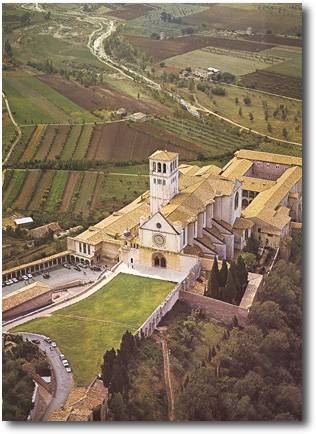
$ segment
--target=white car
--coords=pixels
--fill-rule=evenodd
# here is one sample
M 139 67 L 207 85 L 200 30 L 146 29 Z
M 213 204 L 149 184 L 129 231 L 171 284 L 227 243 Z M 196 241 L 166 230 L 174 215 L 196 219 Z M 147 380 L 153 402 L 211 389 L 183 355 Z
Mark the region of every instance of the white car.
M 72 371 L 70 367 L 68 367 L 70 366 L 66 367 L 66 371 L 67 373 L 71 373 Z
M 14 282 L 10 279 L 6 281 L 6 285 L 8 286 L 12 284 Z
M 59 356 L 61 360 L 64 360 L 65 358 L 64 354 L 60 354 L 60 356 Z
M 17 283 L 18 281 L 18 279 L 14 277 L 15 278 L 12 278 L 13 283 Z
M 62 359 L 62 362 L 65 367 L 69 367 L 69 363 L 68 360 L 64 359 L 63 361 Z
M 55 343 L 54 340 L 51 344 L 52 347 L 57 347 L 56 341 Z
M 27 276 L 30 280 L 31 279 L 33 278 L 32 274 L 28 273 L 30 274 L 27 274 Z
M 24 280 L 28 280 L 28 279 L 27 275 L 22 275 L 22 279 Z

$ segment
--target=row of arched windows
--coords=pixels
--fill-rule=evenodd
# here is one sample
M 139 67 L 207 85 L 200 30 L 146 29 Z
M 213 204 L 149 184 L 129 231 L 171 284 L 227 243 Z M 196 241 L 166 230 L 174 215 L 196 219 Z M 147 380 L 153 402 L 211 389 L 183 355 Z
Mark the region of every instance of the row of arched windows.
M 167 169 L 167 165 L 166 163 L 162 163 L 158 162 L 159 163 L 153 162 L 153 172 L 164 173 L 166 173 Z M 176 160 L 170 163 L 170 168 L 171 172 L 177 167 L 177 163 Z

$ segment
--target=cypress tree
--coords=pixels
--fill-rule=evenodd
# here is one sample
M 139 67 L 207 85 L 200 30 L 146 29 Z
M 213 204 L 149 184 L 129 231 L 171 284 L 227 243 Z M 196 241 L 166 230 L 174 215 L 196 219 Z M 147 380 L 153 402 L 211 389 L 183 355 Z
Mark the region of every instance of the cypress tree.
M 219 273 L 217 257 L 215 255 L 215 257 L 210 275 L 208 283 L 208 290 L 206 295 L 213 298 L 217 299 L 219 296 L 219 287 L 220 289 L 219 280 Z
M 106 352 L 103 359 L 104 361 L 102 367 L 102 374 L 103 382 L 105 387 L 109 387 L 110 382 L 113 374 L 113 368 L 116 356 L 116 353 L 113 347 L 110 351 L 106 351 Z
M 120 356 L 123 363 L 127 366 L 132 357 L 135 355 L 136 349 L 136 344 L 135 339 L 131 332 L 127 330 L 122 337 L 120 348 Z
M 231 271 L 229 271 L 228 274 L 227 282 L 225 286 L 222 291 L 222 297 L 223 301 L 230 303 L 233 303 L 236 299 L 237 294 L 237 290 L 235 280 L 233 275 Z
M 239 255 L 237 259 L 237 267 L 240 278 L 241 286 L 242 289 L 245 290 L 247 286 L 248 282 L 248 272 L 246 267 L 245 262 L 242 256 L 243 255 Z
M 121 421 L 128 420 L 127 408 L 121 393 L 115 393 L 112 397 L 109 403 L 109 419 L 112 420 L 117 421 Z
M 222 264 L 221 270 L 219 272 L 219 283 L 221 287 L 224 287 L 226 285 L 228 273 L 228 269 L 226 259 L 223 259 Z

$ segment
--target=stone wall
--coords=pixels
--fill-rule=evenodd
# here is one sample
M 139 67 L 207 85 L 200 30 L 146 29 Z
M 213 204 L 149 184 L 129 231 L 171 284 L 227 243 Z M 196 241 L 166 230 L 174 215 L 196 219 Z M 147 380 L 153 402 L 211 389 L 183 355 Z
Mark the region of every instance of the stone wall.
M 193 287 L 196 280 L 200 275 L 201 267 L 199 263 L 192 267 L 189 273 L 185 279 L 181 282 L 177 284 L 175 288 L 171 291 L 165 299 L 153 312 L 139 328 L 136 333 L 139 337 L 146 336 L 150 336 L 158 325 L 162 318 L 169 312 L 180 297 L 180 291 L 186 291 Z
M 180 291 L 180 300 L 185 302 L 194 308 L 199 308 L 203 310 L 207 316 L 209 316 L 220 322 L 225 323 L 230 323 L 235 315 L 236 316 L 240 325 L 245 326 L 247 322 L 248 310 L 222 301 L 207 297 L 187 291 Z

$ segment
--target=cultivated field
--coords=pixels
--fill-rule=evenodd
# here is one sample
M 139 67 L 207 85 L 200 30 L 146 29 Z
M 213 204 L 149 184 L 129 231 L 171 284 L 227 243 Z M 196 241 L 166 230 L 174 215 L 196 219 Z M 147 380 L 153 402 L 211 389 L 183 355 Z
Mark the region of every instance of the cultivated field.
M 50 317 L 36 319 L 15 328 L 14 331 L 22 331 L 38 333 L 49 336 L 56 341 L 59 348 L 69 361 L 73 371 L 76 384 L 80 386 L 88 385 L 99 372 L 105 351 L 119 346 L 122 334 L 129 329 L 133 334 L 164 299 L 176 284 L 170 282 L 124 274 L 120 274 L 94 294 L 82 301 L 53 313 Z
M 193 36 L 178 37 L 178 38 L 170 40 L 156 40 L 144 37 L 128 36 L 128 42 L 144 51 L 148 56 L 152 57 L 154 61 L 159 62 L 162 60 L 201 48 L 210 46 L 220 48 L 235 50 L 255 52 L 259 52 L 272 47 L 272 44 L 257 43 L 244 40 L 231 39 L 193 35 Z
M 269 31 L 275 34 L 295 35 L 302 32 L 302 20 L 301 13 L 293 9 L 292 11 L 281 5 L 277 5 L 280 7 L 265 8 L 260 5 L 253 8 L 240 8 L 236 7 L 232 8 L 228 6 L 219 4 L 215 4 L 203 11 L 186 17 L 183 21 L 187 24 L 200 26 L 203 25 L 212 30 L 226 29 L 233 30 L 245 30 L 250 26 L 254 32 L 261 33 L 265 33 Z
M 94 171 L 78 171 L 26 169 L 8 169 L 3 187 L 3 208 L 4 212 L 9 209 L 29 214 L 35 212 L 51 220 L 53 215 L 57 217 L 64 216 L 61 223 L 66 223 L 67 218 L 72 225 L 72 218 L 79 222 L 87 217 L 92 218 L 96 221 L 127 204 L 148 189 L 148 181 L 147 176 L 135 176 L 106 173 Z
M 298 78 L 288 76 L 267 71 L 268 70 L 261 70 L 246 75 L 241 78 L 240 82 L 243 86 L 256 89 L 274 93 L 298 99 L 302 99 L 302 80 Z
M 121 7 L 114 10 L 109 11 L 105 14 L 119 19 L 126 20 L 131 20 L 139 17 L 144 15 L 148 12 L 154 9 L 154 6 L 142 4 L 133 4 L 129 5 L 126 5 Z
M 225 96 L 211 95 L 211 97 L 200 91 L 195 91 L 196 96 L 201 104 L 223 116 L 232 120 L 246 127 L 280 139 L 285 139 L 296 142 L 302 143 L 302 103 L 300 102 L 243 89 L 237 86 L 230 86 L 220 85 L 226 92 Z M 285 127 L 287 132 L 287 137 L 284 137 L 283 131 Z M 246 100 L 247 104 L 244 102 L 245 98 L 250 98 L 250 100 Z
M 261 53 L 244 52 L 207 47 L 202 49 L 193 51 L 176 56 L 165 60 L 166 66 L 181 70 L 191 66 L 192 69 L 199 68 L 207 68 L 211 66 L 224 72 L 228 72 L 237 76 L 245 75 L 258 69 L 262 69 L 270 67 L 273 60 L 272 55 L 269 62 L 267 56 L 262 56 Z
M 76 82 L 63 79 L 60 75 L 42 75 L 39 78 L 52 88 L 79 106 L 89 111 L 102 110 L 102 109 L 111 110 L 116 110 L 122 107 L 126 109 L 129 112 L 136 112 L 140 111 L 146 113 L 160 113 L 165 111 L 164 106 L 155 101 L 145 101 L 137 98 L 137 96 L 140 92 L 140 88 L 136 89 L 136 95 L 132 97 L 123 91 L 119 91 L 108 84 L 104 83 L 93 86 L 86 87 Z M 121 88 L 121 79 L 117 86 Z
M 70 121 L 87 122 L 92 122 L 96 120 L 94 116 L 54 90 L 32 75 L 26 75 L 3 76 L 3 89 L 10 102 L 10 106 L 18 123 L 22 124 L 53 123 L 61 122 L 66 123 Z

